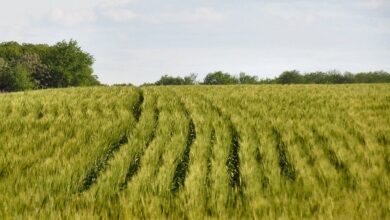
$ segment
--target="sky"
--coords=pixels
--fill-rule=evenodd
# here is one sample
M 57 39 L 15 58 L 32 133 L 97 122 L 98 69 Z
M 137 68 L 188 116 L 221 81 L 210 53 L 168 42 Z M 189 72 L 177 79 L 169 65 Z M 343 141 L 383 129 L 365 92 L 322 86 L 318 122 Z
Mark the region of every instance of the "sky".
M 302 72 L 335 70 L 356 72 L 378 70 L 390 71 L 390 0 L 293 0 L 174 0 L 46 0 L 11 0 L 0 0 L 0 42 L 10 41 L 54 44 L 59 41 L 75 39 L 83 49 L 95 57 L 94 70 L 102 82 L 107 84 L 124 83 L 140 84 L 157 80 L 163 75 L 183 76 L 196 72 L 200 81 L 208 73 L 219 70 L 233 74 L 243 72 L 263 78 L 273 78 L 286 70 L 298 70 Z

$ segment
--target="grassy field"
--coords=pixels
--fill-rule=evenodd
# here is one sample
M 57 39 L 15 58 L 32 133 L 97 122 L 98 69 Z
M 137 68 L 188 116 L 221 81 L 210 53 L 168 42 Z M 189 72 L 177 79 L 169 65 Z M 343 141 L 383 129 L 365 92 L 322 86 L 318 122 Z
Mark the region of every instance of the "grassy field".
M 318 219 L 390 219 L 390 85 L 314 85 L 214 86 L 162 87 L 107 87 L 62 89 L 16 93 L 0 94 L 0 219 L 60 219 L 111 219 L 115 218 L 132 219 L 144 218 L 149 219 L 173 218 L 202 219 L 206 218 L 257 219 L 267 218 Z

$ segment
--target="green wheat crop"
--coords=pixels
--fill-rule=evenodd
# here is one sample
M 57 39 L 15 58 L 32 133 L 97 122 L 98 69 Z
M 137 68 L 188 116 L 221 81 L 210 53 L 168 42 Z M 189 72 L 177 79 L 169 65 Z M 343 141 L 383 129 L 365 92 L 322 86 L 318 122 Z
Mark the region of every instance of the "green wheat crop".
M 0 94 L 0 219 L 235 219 L 273 219 L 277 218 L 298 219 L 389 219 L 390 213 L 390 86 L 385 84 L 363 85 L 298 85 L 228 86 L 115 87 L 76 88 Z

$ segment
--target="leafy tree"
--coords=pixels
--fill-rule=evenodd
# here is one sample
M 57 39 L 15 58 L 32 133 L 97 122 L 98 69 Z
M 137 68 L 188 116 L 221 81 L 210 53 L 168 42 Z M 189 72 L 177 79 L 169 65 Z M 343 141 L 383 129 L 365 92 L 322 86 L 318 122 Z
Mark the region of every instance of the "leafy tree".
M 91 67 L 94 61 L 92 55 L 82 51 L 80 47 L 78 46 L 76 41 L 72 40 L 68 42 L 63 41 L 58 43 L 51 48 L 52 51 L 48 54 L 47 60 L 47 64 L 51 73 L 52 77 L 48 83 L 50 87 L 84 86 L 88 86 L 95 83 L 91 78 L 95 78 L 93 75 L 93 71 Z
M 204 79 L 204 84 L 213 85 L 232 84 L 238 84 L 239 80 L 233 76 L 229 75 L 228 73 L 224 73 L 220 71 L 216 71 L 218 72 L 209 73 Z
M 31 74 L 32 79 L 37 88 L 47 88 L 48 86 L 47 82 L 51 77 L 49 72 L 47 66 L 42 63 L 40 58 L 38 54 L 34 53 L 24 53 L 17 61 L 17 63 L 25 67 L 27 71 Z
M 184 77 L 184 84 L 187 85 L 193 85 L 197 83 L 196 81 L 197 77 L 197 74 L 193 73 L 192 73 L 189 75 Z
M 330 83 L 326 73 L 325 72 L 317 71 L 318 72 L 314 72 L 308 73 L 303 75 L 303 82 L 306 83 L 323 84 Z
M 1 75 L 0 90 L 12 91 L 21 88 L 30 89 L 33 84 L 33 88 L 67 87 L 70 86 L 83 86 L 100 85 L 96 75 L 93 74 L 92 65 L 94 61 L 93 57 L 89 54 L 81 50 L 76 41 L 72 40 L 68 42 L 63 41 L 51 46 L 44 44 L 19 44 L 15 42 L 0 43 L 0 65 Z M 23 87 L 13 86 L 12 82 L 18 81 L 18 85 L 23 81 Z M 30 80 L 28 84 L 26 80 Z
M 23 55 L 23 48 L 16 42 L 5 42 L 0 44 L 0 57 L 6 61 L 7 62 L 13 62 L 11 61 L 16 60 L 19 58 Z
M 196 79 L 197 75 L 195 74 L 191 74 L 188 76 L 186 76 L 183 78 L 179 76 L 175 77 L 166 75 L 163 75 L 159 80 L 155 82 L 155 85 L 193 85 L 196 83 Z
M 14 68 L 10 69 L 1 69 L 0 72 L 0 90 L 3 91 L 18 91 L 34 89 L 35 88 L 35 84 L 31 75 L 26 67 L 20 64 L 17 64 Z
M 184 85 L 184 79 L 180 77 L 176 77 L 165 75 L 164 75 L 154 84 L 159 85 Z
M 281 74 L 276 80 L 279 83 L 283 84 L 287 84 L 302 83 L 303 82 L 303 78 L 299 71 L 293 70 L 291 71 L 286 71 Z
M 254 84 L 258 83 L 258 78 L 259 77 L 255 76 L 246 75 L 246 73 L 243 73 L 243 72 L 239 74 L 239 83 L 242 84 Z
M 382 71 L 374 71 L 376 72 L 361 73 L 357 73 L 354 77 L 354 82 L 359 83 L 389 83 L 390 81 L 390 74 L 386 72 Z
M 334 84 L 338 84 L 349 83 L 348 80 L 349 79 L 343 76 L 345 75 L 342 75 L 339 71 L 333 70 L 332 71 L 328 71 L 327 73 L 327 77 L 328 77 L 330 82 Z
M 0 70 L 2 70 L 2 69 L 7 67 L 7 63 L 4 59 L 0 57 Z
M 265 78 L 267 79 L 262 79 L 258 80 L 257 84 L 275 84 L 276 83 L 274 79 L 273 79 Z
M 15 82 L 15 90 L 18 91 L 29 90 L 34 89 L 36 85 L 32 77 L 32 76 L 27 67 L 23 66 L 22 64 L 18 64 L 14 69 L 13 71 Z
M 124 87 L 130 87 L 135 86 L 133 84 L 129 83 L 118 83 L 111 86 Z

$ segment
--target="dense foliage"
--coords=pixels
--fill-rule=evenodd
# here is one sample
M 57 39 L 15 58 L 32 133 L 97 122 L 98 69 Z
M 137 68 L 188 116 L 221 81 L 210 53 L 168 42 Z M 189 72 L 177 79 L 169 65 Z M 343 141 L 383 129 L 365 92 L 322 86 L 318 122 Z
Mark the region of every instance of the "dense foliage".
M 17 91 L 34 89 L 55 88 L 62 87 L 100 85 L 95 74 L 93 75 L 92 65 L 94 61 L 93 57 L 89 54 L 81 50 L 76 41 L 71 40 L 70 42 L 63 41 L 51 46 L 44 44 L 19 44 L 15 42 L 0 43 L 0 91 Z
M 286 71 L 282 73 L 277 77 L 273 79 L 260 79 L 256 76 L 249 75 L 245 73 L 240 73 L 238 77 L 230 74 L 219 71 L 207 74 L 202 83 L 197 81 L 196 80 L 196 75 L 192 74 L 192 79 L 187 81 L 188 77 L 183 78 L 179 76 L 175 77 L 165 75 L 161 77 L 161 79 L 153 84 L 144 84 L 147 85 L 193 85 L 197 84 L 212 85 L 246 84 L 335 84 L 358 83 L 390 83 L 390 74 L 384 71 L 364 72 L 353 74 L 349 72 L 342 74 L 341 72 L 335 71 L 322 72 L 320 71 L 301 74 L 299 71 L 294 70 L 290 71 Z
M 210 73 L 205 77 L 203 83 L 209 85 L 213 85 L 232 84 L 237 84 L 239 81 L 236 77 L 232 76 L 231 75 L 227 73 L 223 73 L 222 71 L 217 71 L 219 72 Z
M 20 93 L 0 94 L 0 219 L 389 219 L 390 185 L 390 84 L 366 85 L 296 85 L 288 86 L 274 85 L 252 86 L 189 86 L 143 87 L 139 89 L 129 86 L 58 89 Z
M 155 85 L 194 85 L 196 82 L 197 75 L 195 74 L 191 74 L 188 76 L 186 76 L 183 78 L 179 76 L 175 77 L 166 75 L 162 76 L 156 83 L 155 81 Z

